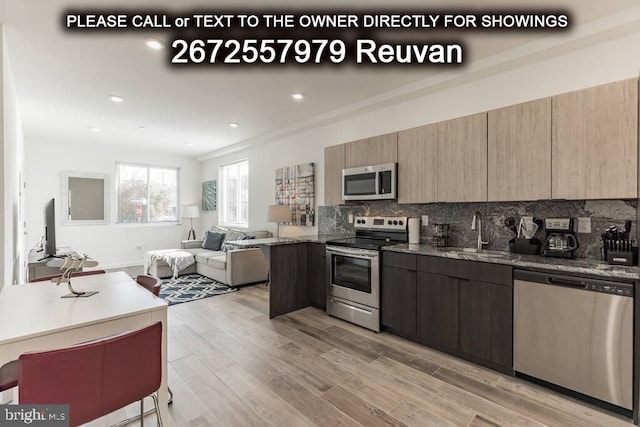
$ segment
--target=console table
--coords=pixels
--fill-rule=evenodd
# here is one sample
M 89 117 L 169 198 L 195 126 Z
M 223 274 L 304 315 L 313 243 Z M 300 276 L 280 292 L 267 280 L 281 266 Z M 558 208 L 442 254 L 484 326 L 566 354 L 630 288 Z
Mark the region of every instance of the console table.
M 28 282 L 39 277 L 61 274 L 63 272 L 57 267 L 53 267 L 46 265 L 52 258 L 43 259 L 43 251 L 30 250 L 28 257 L 27 282 Z M 59 247 L 57 253 L 61 256 L 69 255 L 78 256 L 78 254 L 70 247 Z

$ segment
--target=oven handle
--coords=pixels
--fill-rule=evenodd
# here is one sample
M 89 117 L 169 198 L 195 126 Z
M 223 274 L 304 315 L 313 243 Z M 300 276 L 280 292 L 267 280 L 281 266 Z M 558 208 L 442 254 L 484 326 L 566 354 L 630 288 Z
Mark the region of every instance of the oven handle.
M 363 250 L 343 249 L 339 249 L 341 248 L 327 246 L 325 251 L 329 254 L 335 254 L 349 256 L 351 257 L 368 259 L 379 257 L 379 253 L 376 251 Z

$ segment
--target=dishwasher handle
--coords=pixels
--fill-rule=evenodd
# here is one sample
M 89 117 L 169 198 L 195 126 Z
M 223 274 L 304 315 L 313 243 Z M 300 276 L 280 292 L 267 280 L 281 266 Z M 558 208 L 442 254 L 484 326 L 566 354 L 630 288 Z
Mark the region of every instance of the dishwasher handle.
M 559 286 L 568 287 L 579 289 L 588 289 L 588 282 L 581 280 L 570 280 L 563 278 L 562 279 L 555 277 L 547 277 L 547 283 L 553 285 Z
M 634 297 L 634 284 L 624 281 L 617 281 L 595 278 L 591 278 L 533 271 L 523 270 L 514 270 L 514 280 L 516 285 L 520 282 L 539 283 L 537 284 L 563 287 L 581 290 L 614 294 L 626 297 Z

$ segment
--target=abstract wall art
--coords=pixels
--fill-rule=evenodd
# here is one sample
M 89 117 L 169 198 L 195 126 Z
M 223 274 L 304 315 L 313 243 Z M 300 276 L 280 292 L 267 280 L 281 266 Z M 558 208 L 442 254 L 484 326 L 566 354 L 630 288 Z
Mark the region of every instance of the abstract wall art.
M 315 224 L 315 203 L 314 180 L 314 163 L 308 163 L 280 168 L 275 171 L 275 194 L 276 204 L 290 206 L 292 211 L 292 221 L 291 225 L 312 226 Z
M 215 211 L 217 207 L 217 180 L 210 180 L 202 183 L 202 211 Z

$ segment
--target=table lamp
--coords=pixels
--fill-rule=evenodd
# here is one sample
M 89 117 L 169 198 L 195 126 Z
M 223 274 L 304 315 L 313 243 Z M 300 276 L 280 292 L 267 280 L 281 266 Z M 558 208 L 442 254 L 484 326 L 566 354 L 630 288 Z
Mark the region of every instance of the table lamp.
M 187 240 L 196 240 L 195 231 L 193 227 L 193 218 L 199 218 L 199 209 L 197 205 L 188 205 L 190 206 L 185 206 L 183 215 L 181 216 L 184 218 L 189 218 L 191 221 L 191 228 L 190 228 Z
M 292 218 L 291 210 L 290 206 L 286 205 L 267 205 L 267 222 L 277 223 L 277 236 L 279 239 L 279 229 L 280 223 L 285 222 L 291 222 Z

